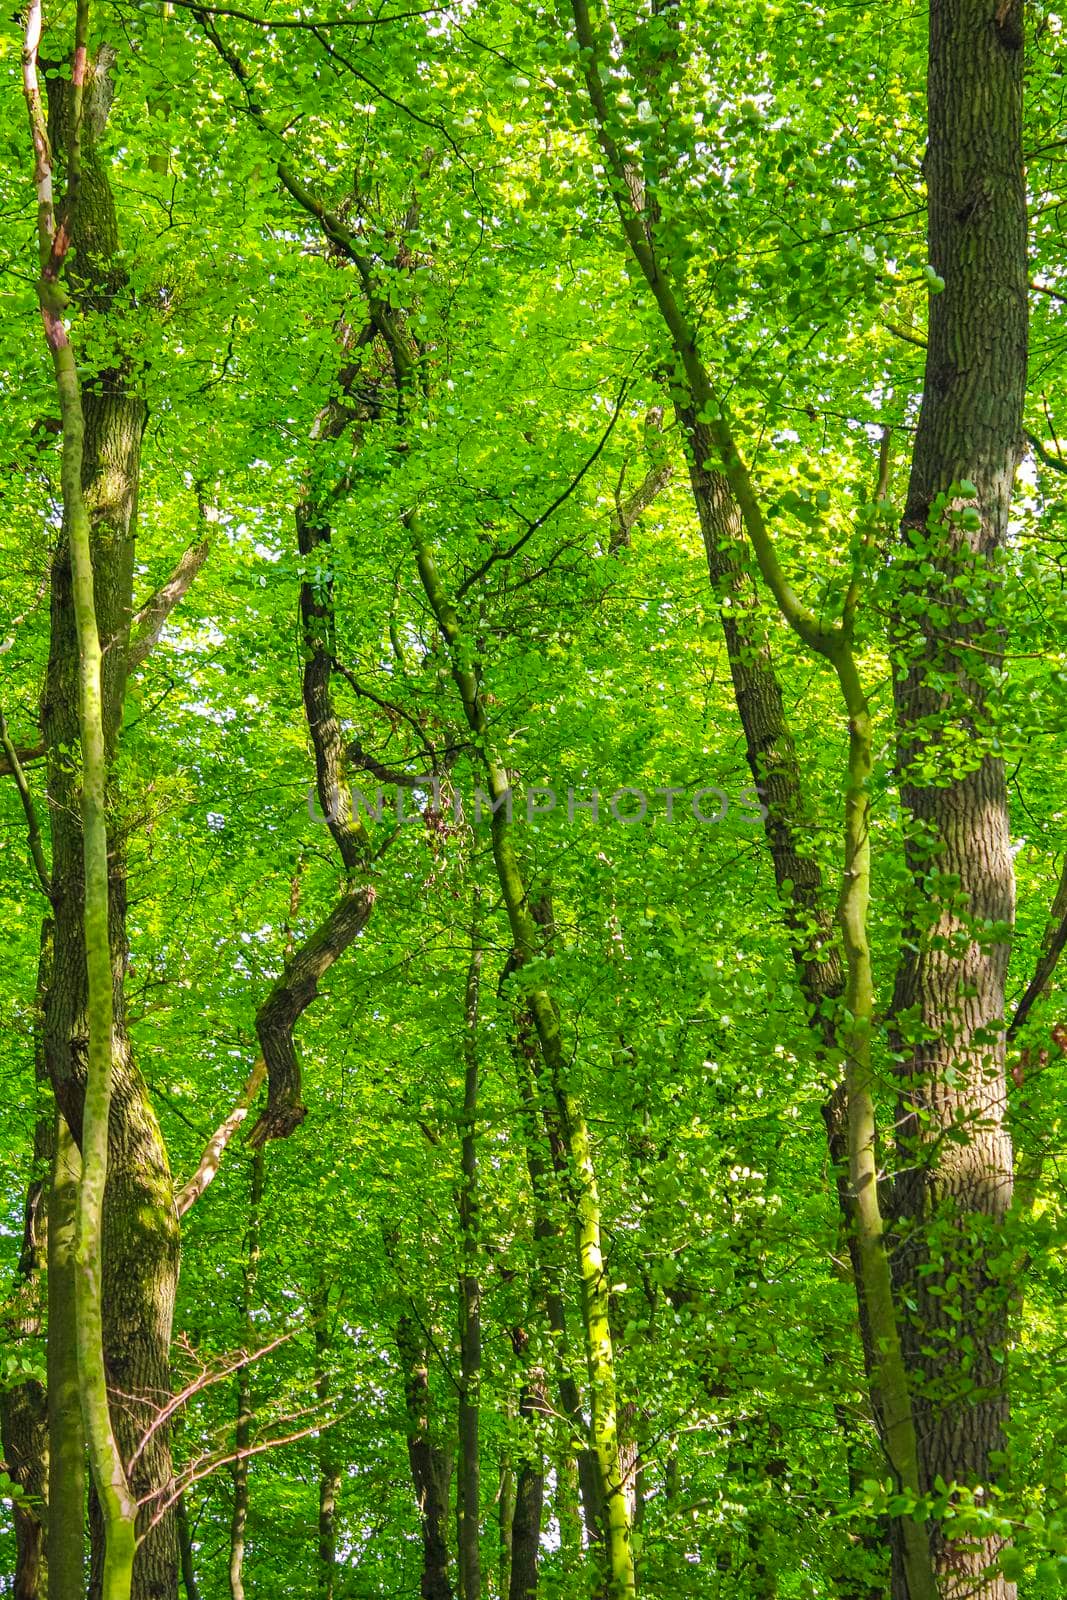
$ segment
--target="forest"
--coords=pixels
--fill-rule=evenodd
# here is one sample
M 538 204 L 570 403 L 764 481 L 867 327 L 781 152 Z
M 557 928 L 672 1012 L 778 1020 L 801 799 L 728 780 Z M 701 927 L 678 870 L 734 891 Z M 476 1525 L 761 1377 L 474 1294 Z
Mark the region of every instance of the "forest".
M 0 982 L 0 1596 L 44 1600 L 1044 1600 L 1067 1593 L 1067 1199 L 1067 485 L 1067 46 L 1048 0 L 738 0 L 225 0 L 21 0 L 0 23 L 0 896 L 6 976 Z

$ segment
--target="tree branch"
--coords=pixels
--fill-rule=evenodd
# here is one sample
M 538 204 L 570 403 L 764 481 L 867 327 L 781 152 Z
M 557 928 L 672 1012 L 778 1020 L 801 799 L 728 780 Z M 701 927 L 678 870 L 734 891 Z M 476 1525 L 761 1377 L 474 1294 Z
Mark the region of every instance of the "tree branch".
M 493 551 L 480 566 L 459 585 L 456 594 L 457 601 L 462 599 L 476 583 L 480 581 L 497 562 L 513 558 L 576 490 L 603 451 L 617 423 L 629 386 L 629 375 L 623 382 L 616 399 L 612 414 L 607 426 L 593 450 L 575 476 L 540 516 L 528 524 L 526 532 L 507 549 Z
M 257 1013 L 256 1027 L 269 1081 L 268 1103 L 248 1138 L 255 1148 L 270 1139 L 286 1137 L 303 1121 L 307 1111 L 301 1100 L 301 1075 L 293 1037 L 296 1022 L 318 995 L 318 982 L 354 941 L 369 920 L 376 896 L 372 885 L 350 886 L 332 912 L 285 965 L 284 971 Z
M 11 740 L 4 714 L 0 710 L 0 745 L 4 750 L 8 770 L 14 778 L 27 823 L 28 841 L 33 862 L 40 885 L 46 898 L 51 902 L 52 896 L 51 878 L 44 852 L 42 839 L 32 796 L 19 759 L 19 754 Z
M 1007 1031 L 1007 1038 L 1010 1043 L 1024 1025 L 1034 1005 L 1043 994 L 1052 977 L 1067 942 L 1067 857 L 1065 859 L 1059 882 L 1050 912 L 1048 924 L 1035 970 Z
M 175 1204 L 178 1217 L 182 1218 L 207 1189 L 218 1172 L 222 1157 L 231 1139 L 247 1116 L 253 1102 L 266 1076 L 266 1062 L 261 1055 L 257 1060 L 236 1105 L 212 1135 L 204 1150 L 197 1168 L 193 1175 L 175 1196 Z
M 186 595 L 206 561 L 213 544 L 213 536 L 209 534 L 185 550 L 170 576 L 133 617 L 128 652 L 128 665 L 132 668 L 142 664 L 157 644 L 166 621 L 172 611 Z

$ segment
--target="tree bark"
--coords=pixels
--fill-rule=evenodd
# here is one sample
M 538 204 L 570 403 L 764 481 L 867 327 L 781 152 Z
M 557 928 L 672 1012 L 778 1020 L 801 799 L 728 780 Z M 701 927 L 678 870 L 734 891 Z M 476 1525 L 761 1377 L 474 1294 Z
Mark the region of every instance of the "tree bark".
M 1027 224 L 1022 141 L 1023 15 L 1021 0 L 934 0 L 930 8 L 927 176 L 930 262 L 945 287 L 931 298 L 925 377 L 902 532 L 904 579 L 898 607 L 895 685 L 902 801 L 908 818 L 907 855 L 921 917 L 903 942 L 893 1007 L 899 1049 L 901 1174 L 896 1186 L 897 1276 L 903 1298 L 915 1307 L 905 1331 L 915 1397 L 923 1483 L 995 1484 L 1009 1410 L 1004 1366 L 1010 1292 L 998 1265 L 1012 1189 L 1012 1153 L 1005 1117 L 1005 986 L 1015 894 L 1003 763 L 991 750 L 988 704 L 1001 644 L 999 559 L 1005 543 L 1015 471 L 1021 456 L 1027 361 Z M 934 1554 L 943 1600 L 966 1596 L 1003 1600 L 1015 1591 L 1007 1579 L 983 1572 L 997 1554 L 997 1541 L 967 1547 L 933 1530 Z
M 251 1366 L 245 1363 L 236 1373 L 236 1394 L 235 1453 L 232 1465 L 233 1503 L 231 1518 L 228 1570 L 230 1600 L 244 1600 L 243 1570 L 249 1502 L 249 1458 L 247 1453 L 250 1442 L 253 1410 L 251 1388 Z M 250 1349 L 255 1338 L 254 1303 L 260 1255 L 260 1216 L 264 1179 L 264 1152 L 261 1146 L 255 1150 L 252 1159 L 242 1292 L 242 1315 L 244 1336 Z
M 47 1554 L 50 1591 L 55 1600 L 64 1595 L 81 1596 L 85 1589 L 86 1488 L 84 1428 L 82 1422 L 77 1361 L 74 1298 L 74 1251 L 77 1198 L 81 1174 L 80 1153 L 62 1116 L 57 1111 L 48 1221 L 48 1326 L 47 1391 L 49 1449 Z
M 481 1600 L 482 1582 L 480 1551 L 480 1478 L 479 1441 L 481 1362 L 480 1210 L 478 1180 L 478 1127 L 479 1071 L 478 1026 L 482 955 L 475 921 L 472 927 L 472 947 L 465 988 L 463 1049 L 464 1067 L 460 1184 L 458 1196 L 461 1260 L 459 1291 L 460 1323 L 460 1390 L 458 1412 L 458 1520 L 457 1541 L 460 1600 Z
M 543 1375 L 536 1367 L 531 1367 L 526 1353 L 528 1337 L 523 1329 L 515 1327 L 510 1335 L 516 1355 L 526 1363 L 526 1373 L 520 1394 L 519 1417 L 526 1427 L 516 1484 L 511 1535 L 511 1563 L 507 1600 L 536 1600 L 544 1490 L 544 1459 L 536 1428 L 537 1417 L 547 1409 Z
M 170 1394 L 169 1347 L 179 1256 L 179 1238 L 167 1155 L 145 1085 L 131 1057 L 124 1016 L 126 877 L 124 842 L 113 830 L 108 855 L 108 925 L 114 1025 L 103 1237 L 103 1331 L 108 1384 L 125 1396 L 111 1419 L 124 1463 L 131 1461 L 147 1425 Z M 51 816 L 55 934 L 55 968 L 45 1005 L 45 1038 L 49 1075 L 61 1110 L 77 1141 L 82 1139 L 88 1038 L 82 823 L 79 814 L 80 780 L 69 755 L 78 745 L 78 650 L 69 537 L 66 528 L 52 570 L 50 646 L 42 708 Z M 84 374 L 81 399 L 84 424 L 80 485 L 88 517 L 96 623 L 101 645 L 101 714 L 105 765 L 113 763 L 125 692 L 141 438 L 145 413 L 138 371 L 131 361 Z M 97 151 L 111 102 L 110 61 L 104 53 L 88 75 L 81 129 L 81 180 L 68 277 L 72 293 L 86 315 L 120 315 L 127 292 L 106 161 Z M 178 1589 L 173 1517 L 168 1515 L 143 1539 L 134 1565 L 134 1600 L 174 1600 Z M 163 1491 L 172 1479 L 168 1430 L 160 1427 L 137 1462 L 130 1488 L 143 1501 Z M 49 81 L 49 119 L 57 149 L 66 146 L 71 115 L 70 83 L 57 77 Z M 99 1592 L 103 1567 L 100 1520 L 94 1516 L 93 1592 Z
M 318 1517 L 318 1589 L 323 1600 L 333 1600 L 337 1573 L 337 1504 L 342 1481 L 342 1465 L 337 1453 L 333 1431 L 327 1424 L 320 1432 L 318 1442 L 319 1508 Z M 325 1284 L 315 1298 L 316 1321 L 315 1336 L 317 1366 L 316 1381 L 316 1398 L 324 1408 L 331 1392 L 329 1365 L 331 1335 L 327 1320 L 329 1312 L 329 1289 Z
M 13 1505 L 16 1552 L 13 1600 L 43 1600 L 47 1595 L 47 1543 L 49 1454 L 47 1388 L 38 1377 L 28 1377 L 0 1394 L 0 1433 L 7 1472 L 28 1498 Z M 51 968 L 52 924 L 47 918 L 42 925 L 37 984 L 37 1015 L 35 1027 L 35 1061 L 38 1101 L 31 1172 L 24 1212 L 24 1230 L 8 1330 L 14 1347 L 29 1365 L 44 1348 L 46 1283 L 41 1274 L 48 1261 L 48 1218 L 55 1142 L 54 1115 L 47 1080 L 39 1015 Z
M 453 1600 L 453 1591 L 448 1568 L 448 1551 L 445 1531 L 448 1513 L 448 1474 L 442 1453 L 433 1443 L 430 1435 L 429 1388 L 425 1341 L 413 1318 L 405 1315 L 398 1320 L 396 1340 L 403 1369 L 409 1463 L 419 1511 L 423 1555 L 420 1585 L 421 1600 Z

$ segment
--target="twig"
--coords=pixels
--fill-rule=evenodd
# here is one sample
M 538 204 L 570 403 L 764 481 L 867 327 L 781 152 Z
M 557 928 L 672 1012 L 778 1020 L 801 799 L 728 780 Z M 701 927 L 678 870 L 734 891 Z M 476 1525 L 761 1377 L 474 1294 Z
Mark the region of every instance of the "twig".
M 10 737 L 4 713 L 0 710 L 0 742 L 5 754 L 10 772 L 14 778 L 27 823 L 28 841 L 36 873 L 45 896 L 51 903 L 52 897 L 51 879 L 44 852 L 42 839 L 32 796 L 20 762 L 18 753 Z
M 617 423 L 629 386 L 628 375 L 618 393 L 610 421 L 594 449 L 573 479 L 540 516 L 528 524 L 526 532 L 506 550 L 494 550 L 480 566 L 459 585 L 456 592 L 456 599 L 462 599 L 475 583 L 479 582 L 497 562 L 513 558 L 566 501 L 574 492 L 602 453 Z

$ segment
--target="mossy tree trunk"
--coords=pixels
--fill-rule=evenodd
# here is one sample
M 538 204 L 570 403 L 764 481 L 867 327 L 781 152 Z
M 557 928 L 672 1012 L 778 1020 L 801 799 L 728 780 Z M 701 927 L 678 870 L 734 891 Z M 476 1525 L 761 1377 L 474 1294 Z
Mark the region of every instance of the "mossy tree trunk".
M 179 1258 L 179 1237 L 168 1158 L 144 1080 L 133 1061 L 125 1026 L 126 866 L 121 826 L 116 826 L 114 790 L 108 776 L 111 823 L 107 861 L 108 929 L 114 1024 L 103 1236 L 103 1336 L 109 1386 L 125 1397 L 113 1410 L 113 1426 L 124 1462 L 131 1463 L 151 1422 L 170 1395 L 170 1337 Z M 49 654 L 42 708 L 51 820 L 55 933 L 54 968 L 43 1011 L 48 1072 L 61 1110 L 78 1143 L 82 1138 L 89 1039 L 84 912 L 83 828 L 78 806 L 82 780 L 71 753 L 79 748 L 78 688 L 79 654 L 70 540 L 64 533 L 52 567 Z M 101 722 L 106 772 L 112 769 L 125 696 L 141 442 L 146 410 L 134 358 L 115 366 L 94 366 L 89 335 L 80 400 L 84 424 L 79 481 L 88 519 L 96 625 L 101 649 Z M 110 60 L 104 55 L 88 70 L 81 123 L 81 176 L 67 280 L 90 329 L 129 312 L 129 290 L 120 261 L 116 214 L 105 159 L 98 151 L 111 102 Z M 177 1593 L 177 1554 L 172 1515 L 164 1516 L 145 1536 L 135 1560 L 133 1594 L 140 1600 L 173 1600 Z M 146 1505 L 140 1522 L 145 1530 L 172 1475 L 168 1431 L 158 1428 L 132 1468 L 131 1490 Z M 67 146 L 72 113 L 70 81 L 54 76 L 48 84 L 50 130 L 57 150 Z M 103 1570 L 101 1521 L 94 1513 L 91 1593 L 99 1593 Z

